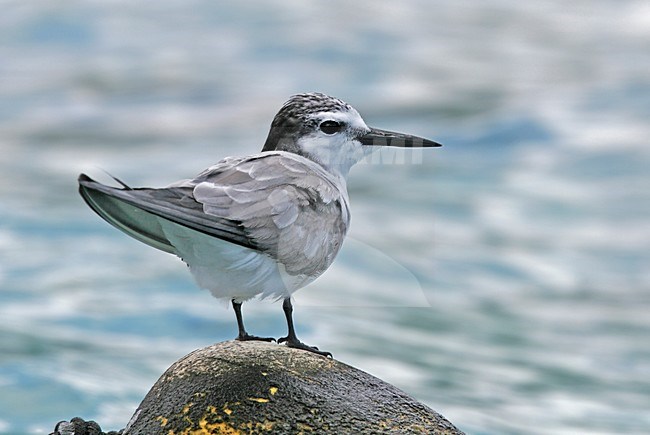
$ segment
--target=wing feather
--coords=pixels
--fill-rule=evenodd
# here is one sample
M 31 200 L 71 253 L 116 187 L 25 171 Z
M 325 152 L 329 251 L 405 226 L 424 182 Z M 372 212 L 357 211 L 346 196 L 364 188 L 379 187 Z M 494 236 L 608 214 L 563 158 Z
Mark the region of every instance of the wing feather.
M 141 188 L 137 189 L 115 188 L 98 183 L 83 174 L 79 177 L 80 191 L 87 203 L 104 219 L 129 235 L 154 247 L 181 255 L 166 238 L 155 218 L 161 218 L 224 240 L 266 253 L 283 264 L 290 274 L 316 276 L 329 267 L 340 247 L 349 224 L 349 213 L 345 188 L 319 165 L 298 155 L 284 152 L 267 152 L 248 157 L 227 158 L 201 173 L 193 180 L 185 180 L 160 189 Z
M 295 154 L 276 152 L 261 154 L 242 161 L 230 168 L 214 167 L 214 171 L 203 173 L 197 179 L 198 183 L 194 189 L 194 198 L 203 205 L 205 214 L 217 217 L 238 220 L 261 250 L 267 252 L 284 264 L 288 272 L 295 274 L 304 273 L 309 274 L 320 273 L 329 267 L 340 247 L 347 230 L 349 222 L 347 198 L 331 175 L 318 165 Z M 223 182 L 232 178 L 231 172 L 237 172 L 238 184 L 234 186 Z M 248 179 L 243 178 L 241 174 L 247 174 Z
M 201 205 L 192 198 L 192 187 L 153 189 L 144 188 L 132 189 L 120 189 L 101 184 L 83 174 L 79 177 L 80 193 L 89 206 L 105 220 L 129 235 L 156 248 L 169 252 L 177 253 L 154 218 L 162 218 L 172 222 L 227 241 L 257 250 L 254 240 L 249 238 L 241 225 L 236 221 L 216 218 L 205 214 Z

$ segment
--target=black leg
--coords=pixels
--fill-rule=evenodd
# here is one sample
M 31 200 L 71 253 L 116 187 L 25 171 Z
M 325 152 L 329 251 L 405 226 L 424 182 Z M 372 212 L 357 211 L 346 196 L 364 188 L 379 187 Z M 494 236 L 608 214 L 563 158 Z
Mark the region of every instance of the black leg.
M 245 329 L 241 312 L 241 303 L 235 302 L 234 298 L 231 302 L 236 315 L 237 322 L 238 326 L 238 336 L 236 339 L 240 341 L 249 341 L 253 340 L 262 341 L 275 341 L 275 339 L 271 337 L 259 337 L 248 334 Z
M 295 331 L 292 316 L 293 309 L 290 298 L 285 298 L 283 302 L 283 309 L 287 321 L 288 331 L 288 336 L 278 339 L 278 343 L 286 342 L 286 346 L 304 350 L 328 357 L 332 357 L 331 352 L 320 351 L 317 347 L 309 346 L 298 340 Z

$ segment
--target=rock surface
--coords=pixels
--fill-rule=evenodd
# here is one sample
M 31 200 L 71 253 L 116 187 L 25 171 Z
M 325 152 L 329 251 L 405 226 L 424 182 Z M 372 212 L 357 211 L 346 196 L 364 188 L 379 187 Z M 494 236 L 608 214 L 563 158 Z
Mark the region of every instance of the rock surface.
M 107 433 L 103 432 L 98 424 L 93 421 L 86 421 L 76 416 L 69 421 L 62 421 L 56 424 L 54 431 L 49 435 L 121 435 L 121 431 L 119 432 L 112 431 Z
M 124 434 L 154 434 L 217 433 L 221 434 L 256 433 L 354 433 L 391 433 L 462 434 L 456 427 L 439 414 L 408 396 L 397 388 L 346 364 L 311 353 L 271 343 L 230 341 L 213 345 L 193 352 L 172 365 L 153 386 L 124 430 Z

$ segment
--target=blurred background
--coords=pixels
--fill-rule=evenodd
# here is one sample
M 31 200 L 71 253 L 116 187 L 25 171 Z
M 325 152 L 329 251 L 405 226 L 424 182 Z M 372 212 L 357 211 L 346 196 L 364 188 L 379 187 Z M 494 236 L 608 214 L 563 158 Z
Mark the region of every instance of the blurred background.
M 195 285 L 182 261 L 124 236 L 91 212 L 77 194 L 76 177 L 81 171 L 108 182 L 104 169 L 132 185 L 162 186 L 193 175 L 226 156 L 260 151 L 274 113 L 294 93 L 318 90 L 341 98 L 357 108 L 369 125 L 421 135 L 444 143 L 443 148 L 416 153 L 392 151 L 353 168 L 349 182 L 353 218 L 351 232 L 337 264 L 315 283 L 297 293 L 295 314 L 298 333 L 304 341 L 332 352 L 336 358 L 393 383 L 471 434 L 546 433 L 648 433 L 650 429 L 650 147 L 650 4 L 644 0 L 602 1 L 414 1 L 220 2 L 163 0 L 155 2 L 3 1 L 0 17 L 0 433 L 49 433 L 57 421 L 77 416 L 98 421 L 104 430 L 123 428 L 146 392 L 168 366 L 191 350 L 236 336 L 234 313 Z M 285 335 L 281 305 L 263 301 L 243 305 L 249 331 L 263 335 Z

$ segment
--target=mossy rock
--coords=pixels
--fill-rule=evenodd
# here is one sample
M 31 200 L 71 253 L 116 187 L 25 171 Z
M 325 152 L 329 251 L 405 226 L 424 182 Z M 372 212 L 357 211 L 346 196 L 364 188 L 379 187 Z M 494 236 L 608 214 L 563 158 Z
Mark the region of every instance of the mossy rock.
M 213 345 L 193 352 L 172 365 L 153 386 L 124 430 L 124 434 L 255 434 L 262 433 L 321 434 L 326 433 L 345 434 L 386 433 L 463 434 L 456 427 L 438 413 L 413 399 L 397 388 L 373 376 L 343 363 L 308 352 L 270 343 L 229 341 Z

